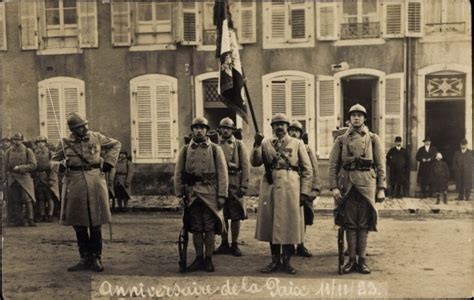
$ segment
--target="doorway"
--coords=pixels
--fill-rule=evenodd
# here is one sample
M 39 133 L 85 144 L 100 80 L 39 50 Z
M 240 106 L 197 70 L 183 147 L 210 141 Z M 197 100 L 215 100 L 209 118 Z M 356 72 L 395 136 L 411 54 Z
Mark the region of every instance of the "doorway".
M 230 117 L 234 122 L 234 124 L 237 124 L 236 119 L 236 115 L 235 111 L 229 108 L 221 101 L 221 97 L 218 93 L 218 78 L 210 78 L 202 82 L 203 87 L 202 92 L 204 110 L 203 113 L 204 117 L 208 120 L 210 128 L 212 129 L 216 129 L 221 119 L 226 117 Z
M 358 103 L 365 107 L 367 111 L 367 119 L 364 124 L 373 132 L 378 133 L 378 100 L 378 77 L 367 75 L 355 75 L 342 78 L 341 81 L 343 99 L 342 100 L 342 108 L 343 122 L 349 121 L 349 116 L 348 112 L 350 107 Z
M 455 151 L 459 149 L 459 143 L 465 136 L 465 100 L 427 100 L 425 108 L 426 114 L 426 125 L 425 130 L 426 136 L 430 136 L 432 145 L 436 147 L 442 154 L 450 169 L 450 177 L 453 178 L 452 162 Z

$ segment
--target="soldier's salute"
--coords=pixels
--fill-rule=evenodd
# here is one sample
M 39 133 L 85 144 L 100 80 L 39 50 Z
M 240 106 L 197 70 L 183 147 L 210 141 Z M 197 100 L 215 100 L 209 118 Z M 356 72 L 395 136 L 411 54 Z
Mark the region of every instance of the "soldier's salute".
M 348 130 L 343 134 L 337 137 L 330 154 L 329 163 L 329 180 L 330 188 L 337 204 L 342 205 L 343 216 L 342 221 L 346 231 L 349 254 L 349 261 L 343 268 L 343 272 L 347 273 L 357 270 L 362 273 L 367 274 L 371 272 L 366 261 L 366 252 L 368 231 L 376 231 L 377 219 L 377 210 L 375 206 L 375 201 L 384 201 L 386 188 L 383 146 L 378 136 L 370 131 L 364 124 L 368 114 L 362 105 L 356 104 L 349 109 L 350 124 Z
M 70 136 L 59 141 L 56 152 L 52 159 L 61 162 L 60 171 L 65 173 L 62 191 L 62 201 L 60 219 L 60 224 L 73 226 L 76 234 L 80 258 L 77 264 L 68 268 L 68 271 L 92 270 L 100 273 L 104 268 L 101 261 L 102 243 L 101 224 L 111 223 L 107 185 L 104 173 L 109 172 L 116 164 L 119 154 L 121 143 L 98 132 L 88 131 L 88 121 L 78 113 L 70 113 L 67 118 L 67 123 L 71 132 Z M 103 162 L 101 170 L 101 149 L 105 149 L 102 156 Z
M 246 150 L 243 142 L 235 138 L 233 133 L 236 129 L 235 125 L 232 119 L 228 118 L 224 118 L 219 122 L 220 145 L 225 157 L 227 163 L 229 178 L 228 198 L 226 200 L 223 208 L 226 230 L 222 235 L 222 243 L 214 253 L 217 254 L 226 254 L 230 253 L 235 256 L 242 256 L 241 250 L 238 247 L 238 240 L 240 229 L 241 220 L 247 219 L 246 205 L 244 196 L 247 190 L 249 181 L 249 173 L 250 167 Z M 231 233 L 232 243 L 229 249 L 228 238 L 229 227 L 228 220 L 231 219 Z
M 256 234 L 257 240 L 269 242 L 272 258 L 271 262 L 260 271 L 266 273 L 274 272 L 280 269 L 290 274 L 295 274 L 296 270 L 290 263 L 290 258 L 294 251 L 294 245 L 302 243 L 304 238 L 303 205 L 309 199 L 312 188 L 312 166 L 303 141 L 288 136 L 287 130 L 290 123 L 285 114 L 276 114 L 272 119 L 271 124 L 275 137 L 264 139 L 262 135 L 257 132 L 250 159 L 252 166 L 257 167 L 263 164 L 265 168 L 265 173 L 262 178 L 260 187 Z
M 174 178 L 175 195 L 183 199 L 184 205 L 188 207 L 190 219 L 187 230 L 192 233 L 194 246 L 196 253 L 196 258 L 188 268 L 188 271 L 204 270 L 208 272 L 214 272 L 212 256 L 214 250 L 215 234 L 221 234 L 224 230 L 224 221 L 222 209 L 228 194 L 228 174 L 226 160 L 221 148 L 216 144 L 212 143 L 207 135 L 209 128 L 207 119 L 200 117 L 196 117 L 191 124 L 192 138 L 189 144 L 184 146 L 180 151 L 175 169 Z

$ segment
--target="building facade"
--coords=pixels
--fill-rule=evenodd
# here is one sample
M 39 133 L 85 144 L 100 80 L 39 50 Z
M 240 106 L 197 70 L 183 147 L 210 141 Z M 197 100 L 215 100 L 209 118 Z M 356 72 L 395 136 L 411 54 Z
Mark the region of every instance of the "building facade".
M 28 1 L 0 1 L 1 122 L 3 134 L 22 131 L 27 139 L 46 134 L 52 143 L 68 133 L 65 117 L 69 111 L 80 111 L 89 118 L 91 128 L 118 138 L 132 155 L 136 170 L 134 192 L 140 194 L 165 194 L 170 192 L 174 164 L 194 116 L 206 116 L 214 128 L 225 115 L 232 117 L 243 130 L 245 144 L 250 148 L 253 142 L 254 126 L 245 123 L 221 103 L 217 91 L 217 61 L 215 57 L 215 27 L 213 23 L 213 1 L 148 2 L 51 0 Z M 353 104 L 360 103 L 368 109 L 368 127 L 382 137 L 387 149 L 391 147 L 395 136 L 401 135 L 412 157 L 411 192 L 415 190 L 415 154 L 425 135 L 431 136 L 433 142 L 449 161 L 462 138 L 466 138 L 472 148 L 471 4 L 466 0 L 338 0 L 331 1 L 273 0 L 269 1 L 231 1 L 230 8 L 241 48 L 240 53 L 249 91 L 260 129 L 267 136 L 271 135 L 270 121 L 272 114 L 283 112 L 302 123 L 308 132 L 310 146 L 318 153 L 323 183 L 327 183 L 327 161 L 332 144 L 331 131 L 348 119 L 347 110 Z M 252 169 L 251 191 L 256 192 L 262 170 Z

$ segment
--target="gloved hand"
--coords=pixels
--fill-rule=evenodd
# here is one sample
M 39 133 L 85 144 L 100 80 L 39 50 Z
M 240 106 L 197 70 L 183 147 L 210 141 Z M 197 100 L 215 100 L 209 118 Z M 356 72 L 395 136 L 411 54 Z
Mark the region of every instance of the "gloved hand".
M 257 133 L 256 133 L 254 138 L 254 142 L 253 146 L 256 147 L 262 146 L 261 145 L 264 138 L 263 134 L 259 132 Z
M 376 202 L 380 203 L 384 201 L 385 199 L 385 194 L 384 189 L 379 189 L 377 193 L 376 200 Z
M 300 206 L 302 206 L 308 201 L 310 201 L 310 197 L 308 195 L 304 194 L 300 194 Z
M 342 196 L 341 192 L 338 188 L 334 188 L 332 191 L 333 196 L 336 203 L 338 205 L 340 204 L 342 200 Z
M 222 209 L 224 206 L 226 198 L 224 197 L 219 196 L 217 200 L 217 205 L 218 209 Z
M 114 166 L 109 163 L 105 162 L 103 164 L 102 171 L 105 173 L 107 173 L 111 171 L 113 167 Z
M 236 195 L 240 198 L 246 195 L 246 192 L 247 188 L 245 187 L 241 187 L 243 186 L 239 187 L 238 191 L 237 191 Z

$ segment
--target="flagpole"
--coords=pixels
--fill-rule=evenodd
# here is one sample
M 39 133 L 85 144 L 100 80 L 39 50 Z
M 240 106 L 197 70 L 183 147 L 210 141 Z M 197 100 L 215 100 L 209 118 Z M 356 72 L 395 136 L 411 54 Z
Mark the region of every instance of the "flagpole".
M 244 86 L 245 94 L 248 102 L 248 106 L 250 110 L 254 126 L 255 130 L 256 133 L 260 132 L 259 131 L 257 120 L 255 114 L 250 96 L 247 85 L 246 81 L 244 84 Z

